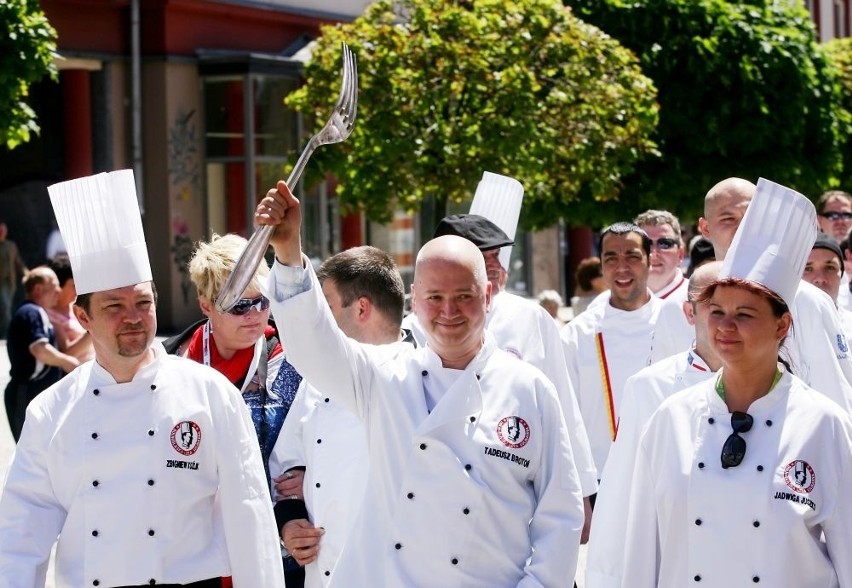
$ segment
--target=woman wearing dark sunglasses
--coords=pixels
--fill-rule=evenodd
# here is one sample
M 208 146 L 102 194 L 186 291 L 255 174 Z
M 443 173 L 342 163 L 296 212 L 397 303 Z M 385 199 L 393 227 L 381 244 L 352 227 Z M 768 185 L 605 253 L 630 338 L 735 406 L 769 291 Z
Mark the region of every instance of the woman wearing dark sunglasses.
M 232 234 L 221 236 L 214 235 L 209 243 L 200 241 L 189 264 L 190 277 L 197 289 L 200 309 L 206 318 L 192 325 L 182 333 L 163 342 L 169 353 L 181 355 L 210 366 L 222 373 L 240 390 L 250 411 L 260 445 L 264 466 L 271 485 L 269 458 L 300 384 L 301 377 L 286 359 L 275 325 L 270 319 L 269 300 L 261 294 L 261 284 L 265 283 L 269 274 L 268 266 L 263 261 L 240 299 L 227 313 L 219 312 L 214 305 L 217 295 L 230 275 L 247 242 L 244 238 Z M 304 571 L 289 557 L 284 561 L 287 586 L 299 586 L 303 580 Z M 293 479 L 293 492 L 301 493 L 301 477 Z
M 791 190 L 762 181 L 729 251 L 719 279 L 707 286 L 698 297 L 699 304 L 707 305 L 710 345 L 723 364 L 718 376 L 669 398 L 652 417 L 641 439 L 634 470 L 622 582 L 624 588 L 703 586 L 852 587 L 852 419 L 837 404 L 807 386 L 779 361 L 779 350 L 793 325 L 789 308 L 816 232 L 814 205 Z

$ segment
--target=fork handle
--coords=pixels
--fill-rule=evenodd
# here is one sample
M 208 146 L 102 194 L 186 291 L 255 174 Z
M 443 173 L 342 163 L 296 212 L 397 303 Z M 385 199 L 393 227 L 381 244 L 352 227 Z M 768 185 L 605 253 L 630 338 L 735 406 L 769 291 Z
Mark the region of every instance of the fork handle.
M 249 240 L 247 245 L 236 262 L 230 275 L 216 298 L 215 305 L 220 312 L 225 312 L 234 306 L 253 278 L 269 246 L 275 227 L 267 225 L 263 225 L 256 228 Z M 312 138 L 301 154 L 289 176 L 286 182 L 291 191 L 298 183 L 316 147 Z

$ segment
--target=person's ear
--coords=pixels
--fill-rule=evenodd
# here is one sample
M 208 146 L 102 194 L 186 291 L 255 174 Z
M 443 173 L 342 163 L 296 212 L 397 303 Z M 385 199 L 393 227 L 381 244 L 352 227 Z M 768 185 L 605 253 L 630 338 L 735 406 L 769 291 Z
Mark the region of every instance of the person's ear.
M 215 307 L 211 300 L 204 296 L 199 295 L 198 299 L 200 309 L 205 316 L 210 317 L 212 313 L 216 312 Z
M 695 326 L 695 320 L 694 307 L 692 301 L 687 300 L 682 303 L 682 309 L 687 321 L 691 326 Z

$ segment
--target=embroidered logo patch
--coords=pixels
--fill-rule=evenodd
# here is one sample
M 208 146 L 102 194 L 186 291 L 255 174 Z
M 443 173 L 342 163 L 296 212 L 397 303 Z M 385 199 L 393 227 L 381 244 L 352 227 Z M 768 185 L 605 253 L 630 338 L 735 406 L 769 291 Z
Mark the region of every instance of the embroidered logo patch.
M 800 460 L 795 460 L 786 466 L 784 472 L 784 480 L 787 486 L 794 491 L 801 494 L 808 494 L 815 488 L 815 474 L 813 469 L 807 462 Z
M 530 429 L 527 423 L 521 417 L 515 416 L 510 416 L 502 419 L 497 426 L 497 433 L 500 440 L 505 446 L 512 448 L 520 448 L 526 445 L 530 437 Z
M 201 438 L 201 430 L 197 423 L 190 421 L 180 421 L 172 430 L 170 436 L 172 447 L 179 453 L 186 456 L 194 454 L 197 450 L 200 444 Z

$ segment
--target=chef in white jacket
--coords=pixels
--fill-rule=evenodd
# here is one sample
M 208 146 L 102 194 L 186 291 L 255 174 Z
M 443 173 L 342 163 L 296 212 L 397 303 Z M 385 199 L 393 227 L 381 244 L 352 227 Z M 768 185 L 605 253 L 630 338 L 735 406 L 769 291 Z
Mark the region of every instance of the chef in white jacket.
M 105 587 L 150 585 L 220 587 L 222 576 L 232 576 L 234 588 L 283 587 L 283 572 L 268 486 L 252 423 L 238 391 L 220 373 L 190 361 L 167 355 L 161 345 L 152 345 L 156 331 L 156 302 L 131 169 L 61 183 L 48 189 L 68 250 L 78 294 L 74 312 L 83 327 L 91 334 L 96 357 L 32 400 L 0 501 L 0 587 L 35 588 L 44 586 L 48 559 L 56 539 L 56 586 Z
M 707 286 L 697 300 L 708 305 L 710 342 L 723 364 L 718 376 L 668 398 L 651 418 L 639 443 L 631 490 L 622 584 L 623 588 L 762 585 L 813 588 L 852 586 L 852 501 L 847 490 L 852 482 L 852 421 L 847 413 L 786 370 L 777 353 L 794 321 L 788 307 L 795 296 L 802 271 L 816 233 L 816 214 L 812 203 L 800 194 L 762 179 L 722 266 L 720 279 Z
M 450 235 L 427 242 L 418 255 L 412 292 L 415 310 L 428 334 L 427 346 L 382 362 L 375 352 L 345 337 L 335 325 L 299 245 L 300 206 L 283 181 L 260 202 L 255 217 L 260 224 L 278 225 L 272 239 L 276 260 L 269 290 L 276 318 L 289 326 L 284 336 L 295 366 L 318 390 L 344 403 L 365 421 L 371 462 L 364 512 L 339 561 L 334 575 L 343 586 L 567 586 L 575 574 L 583 515 L 579 480 L 571 458 L 570 440 L 554 387 L 538 370 L 500 350 L 483 330 L 491 291 L 481 254 L 469 241 Z
M 596 501 L 596 508 L 585 566 L 586 588 L 617 588 L 621 586 L 626 526 L 632 478 L 640 436 L 651 416 L 665 399 L 679 391 L 712 377 L 720 366 L 718 358 L 710 346 L 707 328 L 707 307 L 698 305 L 694 299 L 704 287 L 718 278 L 721 262 L 714 261 L 698 268 L 689 279 L 688 294 L 689 300 L 684 303 L 682 310 L 693 328 L 695 344 L 689 349 L 644 368 L 628 379 L 625 385 L 618 433 L 607 460 Z
M 603 470 L 611 446 L 616 434 L 624 385 L 628 378 L 648 365 L 653 330 L 662 300 L 653 295 L 647 286 L 651 242 L 646 233 L 634 223 L 619 222 L 608 227 L 601 233 L 600 246 L 603 275 L 609 291 L 602 294 L 603 300 L 599 303 L 594 302 L 580 315 L 562 328 L 561 335 L 570 379 L 578 398 L 579 406 L 589 438 L 598 478 Z
M 795 326 L 782 350 L 782 356 L 790 365 L 793 372 L 807 384 L 832 399 L 847 411 L 852 411 L 852 362 L 842 323 L 835 305 L 829 297 L 811 284 L 800 279 L 795 297 L 789 304 Z M 718 260 L 724 259 L 739 224 L 754 194 L 755 184 L 740 178 L 726 178 L 711 188 L 705 197 L 704 216 L 699 221 L 699 228 L 703 236 L 712 242 Z M 654 335 L 652 362 L 678 352 L 691 333 L 683 334 L 682 315 L 675 321 L 671 320 L 676 314 L 666 304 L 661 311 Z
M 456 235 L 473 242 L 482 253 L 492 290 L 491 304 L 486 317 L 486 329 L 494 338 L 499 348 L 540 369 L 554 384 L 558 393 L 569 432 L 575 463 L 579 474 L 584 498 L 585 517 L 584 532 L 580 542 L 586 542 L 591 521 L 591 504 L 589 498 L 597 492 L 597 475 L 589 441 L 574 389 L 569 378 L 558 326 L 546 310 L 536 303 L 505 290 L 508 274 L 501 257 L 502 249 L 513 244 L 513 240 L 496 224 L 484 216 L 473 214 L 459 214 L 446 217 L 438 223 L 433 236 Z M 425 344 L 426 336 L 415 314 L 409 314 L 402 323 L 411 330 L 420 345 Z
M 305 566 L 305 586 L 309 588 L 327 586 L 333 577 L 335 565 L 360 510 L 366 488 L 369 459 L 365 430 L 362 421 L 342 404 L 330 399 L 304 380 L 274 448 L 272 471 L 279 472 L 304 467 L 304 499 L 310 520 L 295 517 L 283 524 L 282 535 L 286 547 L 294 539 L 316 538 L 316 550 L 300 549 L 293 553 L 299 564 Z M 401 331 L 405 293 L 404 283 L 391 257 L 375 247 L 363 246 L 346 250 L 325 260 L 317 271 L 318 280 L 337 324 L 346 335 L 359 342 L 378 346 L 377 351 L 386 353 L 388 360 L 414 343 L 409 333 Z M 289 497 L 275 505 L 287 505 L 298 499 Z

